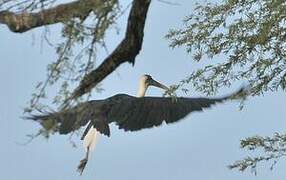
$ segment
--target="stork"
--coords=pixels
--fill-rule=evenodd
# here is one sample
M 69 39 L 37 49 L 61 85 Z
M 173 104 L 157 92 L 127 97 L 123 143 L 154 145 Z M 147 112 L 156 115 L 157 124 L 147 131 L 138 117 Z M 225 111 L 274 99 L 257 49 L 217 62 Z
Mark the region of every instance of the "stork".
M 244 92 L 244 88 L 241 89 L 229 95 L 217 98 L 195 98 L 177 97 L 175 100 L 170 97 L 155 97 L 145 96 L 148 87 L 154 86 L 168 91 L 168 87 L 156 81 L 149 75 L 145 74 L 140 78 L 138 91 L 136 97 L 125 94 L 117 94 L 104 100 L 93 100 L 78 104 L 78 105 L 72 108 L 53 113 L 49 113 L 44 115 L 35 115 L 30 118 L 43 124 L 48 121 L 55 122 L 57 131 L 61 134 L 67 134 L 76 130 L 83 126 L 87 126 L 81 138 L 86 149 L 86 157 L 83 159 L 77 169 L 82 173 L 87 163 L 89 152 L 94 149 L 98 132 L 105 135 L 110 136 L 110 131 L 109 124 L 115 122 L 119 127 L 119 129 L 123 129 L 126 131 L 137 131 L 143 129 L 161 125 L 164 122 L 168 124 L 176 122 L 182 119 L 192 112 L 197 111 L 201 111 L 205 108 L 208 108 L 212 105 L 227 100 L 240 98 Z

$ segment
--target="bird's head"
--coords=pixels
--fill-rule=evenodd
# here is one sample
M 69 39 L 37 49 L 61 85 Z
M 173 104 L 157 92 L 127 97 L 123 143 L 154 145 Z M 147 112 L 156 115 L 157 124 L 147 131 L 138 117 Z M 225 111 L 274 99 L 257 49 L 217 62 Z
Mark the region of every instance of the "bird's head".
M 145 85 L 143 86 L 147 89 L 149 86 L 153 86 L 166 90 L 170 89 L 168 87 L 160 83 L 153 79 L 150 75 L 146 74 L 145 74 L 143 75 L 142 75 L 140 80 L 140 84 Z

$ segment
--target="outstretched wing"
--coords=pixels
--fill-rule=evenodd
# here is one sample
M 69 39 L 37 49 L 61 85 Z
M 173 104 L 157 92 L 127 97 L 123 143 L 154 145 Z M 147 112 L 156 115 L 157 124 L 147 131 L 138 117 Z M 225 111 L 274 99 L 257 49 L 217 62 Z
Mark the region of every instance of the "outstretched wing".
M 226 100 L 240 98 L 238 95 L 244 92 L 242 88 L 241 90 L 228 96 L 220 98 L 177 98 L 175 99 L 163 97 L 145 97 L 139 98 L 123 94 L 116 95 L 104 100 L 95 100 L 82 103 L 70 109 L 67 109 L 59 112 L 51 113 L 44 115 L 35 115 L 28 118 L 32 119 L 41 123 L 45 129 L 49 130 L 51 129 L 62 134 L 67 134 L 76 130 L 90 122 L 83 136 L 84 136 L 93 125 L 99 132 L 109 136 L 110 132 L 108 124 L 114 122 L 120 126 L 118 127 L 128 131 L 134 131 L 161 125 L 164 121 L 167 123 L 172 123 L 178 121 L 194 111 L 201 111 L 205 108 L 207 108 L 214 104 L 222 102 Z
M 52 130 L 60 133 L 61 134 L 67 134 L 74 131 L 78 129 L 82 126 L 85 126 L 89 121 L 94 122 L 96 121 L 98 123 L 90 123 L 87 130 L 88 131 L 90 127 L 92 127 L 93 124 L 97 129 L 97 130 L 106 135 L 109 135 L 109 128 L 106 127 L 107 121 L 105 121 L 105 117 L 100 114 L 103 114 L 104 112 L 103 108 L 104 104 L 102 100 L 93 100 L 95 101 L 90 101 L 83 103 L 80 104 L 72 108 L 63 110 L 58 112 L 43 114 L 45 115 L 34 115 L 27 118 L 40 122 L 45 129 L 48 130 L 52 129 Z
M 241 90 L 228 96 L 220 98 L 177 98 L 175 99 L 163 97 L 146 97 L 138 98 L 130 96 L 119 102 L 113 105 L 109 113 L 107 118 L 110 122 L 114 122 L 118 125 L 120 129 L 123 129 L 127 131 L 134 131 L 142 129 L 161 125 L 165 120 L 166 124 L 176 122 L 186 117 L 190 113 L 194 111 L 201 111 L 205 108 L 209 108 L 210 106 L 224 101 L 229 99 L 233 99 L 237 97 L 237 95 L 243 91 L 243 88 Z

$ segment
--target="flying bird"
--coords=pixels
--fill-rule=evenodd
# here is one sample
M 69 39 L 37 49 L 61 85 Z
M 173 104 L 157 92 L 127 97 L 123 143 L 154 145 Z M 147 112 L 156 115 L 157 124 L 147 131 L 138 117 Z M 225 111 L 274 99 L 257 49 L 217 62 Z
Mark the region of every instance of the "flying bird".
M 96 139 L 98 132 L 107 136 L 110 136 L 110 131 L 109 124 L 114 122 L 118 125 L 119 129 L 123 129 L 126 131 L 136 131 L 161 125 L 164 122 L 168 124 L 176 122 L 182 119 L 192 112 L 197 111 L 201 111 L 205 108 L 209 108 L 212 104 L 220 103 L 227 100 L 240 98 L 245 89 L 242 88 L 232 94 L 217 98 L 198 98 L 176 97 L 175 99 L 171 97 L 157 97 L 145 96 L 148 87 L 153 86 L 166 90 L 170 89 L 169 88 L 153 79 L 150 75 L 144 74 L 139 81 L 139 88 L 137 93 L 137 97 L 125 94 L 118 94 L 102 100 L 93 100 L 78 104 L 78 105 L 72 108 L 53 113 L 49 113 L 44 115 L 34 115 L 29 118 L 39 122 L 44 125 L 49 121 L 55 122 L 57 131 L 61 134 L 67 134 L 76 130 L 83 126 L 87 126 L 82 136 L 82 140 L 84 141 L 84 145 L 87 150 L 86 158 L 82 160 L 80 165 L 78 168 L 81 174 L 87 162 L 89 152 L 94 148 Z

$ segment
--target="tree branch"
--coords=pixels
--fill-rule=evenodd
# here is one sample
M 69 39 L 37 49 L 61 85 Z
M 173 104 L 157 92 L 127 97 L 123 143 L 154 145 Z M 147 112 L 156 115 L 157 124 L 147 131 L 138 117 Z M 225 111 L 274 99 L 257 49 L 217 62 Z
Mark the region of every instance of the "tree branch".
M 74 2 L 58 5 L 58 6 L 35 13 L 23 12 L 19 14 L 9 11 L 0 11 L 0 24 L 6 24 L 11 31 L 21 33 L 28 31 L 34 28 L 39 27 L 46 25 L 55 24 L 61 22 L 65 22 L 73 18 L 78 18 L 83 19 L 88 16 L 90 12 L 96 9 L 100 8 L 106 4 L 101 0 L 79 0 Z
M 106 77 L 111 73 L 121 64 L 127 62 L 134 64 L 135 62 L 135 58 L 139 53 L 141 49 L 143 40 L 146 17 L 151 0 L 134 0 L 131 9 L 129 16 L 128 21 L 126 32 L 124 39 L 120 42 L 116 49 L 108 56 L 98 68 L 92 71 L 84 77 L 79 86 L 75 90 L 72 94 L 70 98 L 64 103 L 66 103 L 70 100 L 76 99 L 81 96 L 88 92 Z

